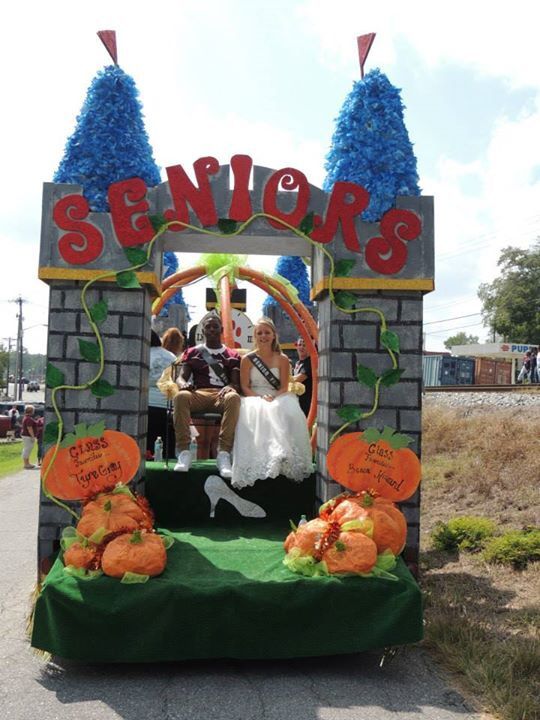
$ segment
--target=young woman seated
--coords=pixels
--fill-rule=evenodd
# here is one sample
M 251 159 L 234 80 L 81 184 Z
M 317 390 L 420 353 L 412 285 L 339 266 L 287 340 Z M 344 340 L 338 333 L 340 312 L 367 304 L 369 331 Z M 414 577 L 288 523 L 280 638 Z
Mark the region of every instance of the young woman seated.
M 287 356 L 281 352 L 275 326 L 269 318 L 263 318 L 254 325 L 254 350 L 241 358 L 240 381 L 243 394 L 235 434 L 231 483 L 235 487 L 252 486 L 258 479 L 273 478 L 281 475 L 298 482 L 312 474 L 312 455 L 306 419 L 301 409 L 296 395 L 288 391 L 290 364 Z

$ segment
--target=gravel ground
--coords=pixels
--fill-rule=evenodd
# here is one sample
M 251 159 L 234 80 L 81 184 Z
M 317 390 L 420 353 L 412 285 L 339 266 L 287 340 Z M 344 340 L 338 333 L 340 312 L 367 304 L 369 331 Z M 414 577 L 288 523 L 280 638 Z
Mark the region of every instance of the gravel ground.
M 521 392 L 512 391 L 507 393 L 489 392 L 472 392 L 425 392 L 423 395 L 423 401 L 425 405 L 441 405 L 455 407 L 462 407 L 482 409 L 482 408 L 496 406 L 502 408 L 510 408 L 526 406 L 540 410 L 540 394 L 531 391 Z

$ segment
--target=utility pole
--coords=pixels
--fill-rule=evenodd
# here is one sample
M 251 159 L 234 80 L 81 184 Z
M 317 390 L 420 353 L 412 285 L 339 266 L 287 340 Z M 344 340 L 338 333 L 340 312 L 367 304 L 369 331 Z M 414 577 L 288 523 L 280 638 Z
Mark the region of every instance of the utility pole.
M 8 345 L 7 352 L 7 357 L 6 378 L 6 396 L 9 397 L 9 387 L 10 365 L 10 358 L 13 338 L 9 337 L 10 338 L 3 338 L 3 340 L 7 341 Z
M 18 303 L 19 309 L 17 316 L 18 320 L 18 325 L 16 345 L 16 365 L 15 380 L 16 386 L 14 399 L 18 400 L 22 400 L 22 384 L 23 370 L 22 366 L 23 362 L 23 321 L 22 306 L 25 300 L 20 296 L 11 302 Z

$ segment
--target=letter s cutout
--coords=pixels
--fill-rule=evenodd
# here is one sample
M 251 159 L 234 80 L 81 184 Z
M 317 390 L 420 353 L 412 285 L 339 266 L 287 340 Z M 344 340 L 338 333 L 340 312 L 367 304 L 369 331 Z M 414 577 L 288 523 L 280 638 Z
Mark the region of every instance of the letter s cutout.
M 61 256 L 68 264 L 81 265 L 91 262 L 99 257 L 103 249 L 104 241 L 101 232 L 93 224 L 81 221 L 88 216 L 90 209 L 88 201 L 82 195 L 69 195 L 60 199 L 55 205 L 53 211 L 53 220 L 60 229 L 73 231 L 65 234 L 58 240 L 58 248 Z
M 391 209 L 384 214 L 380 222 L 381 236 L 372 238 L 366 243 L 365 256 L 367 265 L 376 272 L 389 275 L 399 272 L 406 264 L 408 252 L 404 241 L 414 240 L 420 235 L 422 228 L 420 218 L 411 211 L 400 209 Z

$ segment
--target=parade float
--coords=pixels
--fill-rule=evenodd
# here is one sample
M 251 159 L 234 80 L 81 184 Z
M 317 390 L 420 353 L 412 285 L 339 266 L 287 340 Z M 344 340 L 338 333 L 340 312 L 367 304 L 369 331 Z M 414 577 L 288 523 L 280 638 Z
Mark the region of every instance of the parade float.
M 208 658 L 279 658 L 338 654 L 410 644 L 422 638 L 422 602 L 417 580 L 421 422 L 421 360 L 423 295 L 433 289 L 433 201 L 392 171 L 392 161 L 402 170 L 404 153 L 394 133 L 377 131 L 377 123 L 363 121 L 386 155 L 382 180 L 386 194 L 376 187 L 381 175 L 362 185 L 341 157 L 323 189 L 315 188 L 297 168 L 272 169 L 255 165 L 249 155 L 233 154 L 228 165 L 208 156 L 193 162 L 195 184 L 180 164 L 166 168 L 166 182 L 157 180 L 137 101 L 126 102 L 125 92 L 136 98 L 133 81 L 114 62 L 91 85 L 76 132 L 53 183 L 44 184 L 39 277 L 50 286 L 45 442 L 48 448 L 42 468 L 38 546 L 38 588 L 31 640 L 33 647 L 63 657 L 95 662 L 140 662 Z M 278 476 L 237 491 L 219 477 L 214 459 L 199 460 L 180 478 L 165 461 L 145 461 L 150 321 L 183 286 L 210 277 L 223 321 L 225 343 L 234 346 L 230 290 L 239 281 L 265 289 L 304 339 L 312 361 L 314 388 L 308 419 L 314 446 L 314 474 L 299 484 Z M 311 258 L 311 297 L 317 308 L 317 323 L 286 278 L 254 270 L 238 256 L 265 254 Z M 346 103 L 335 134 L 370 111 L 371 97 L 396 93 L 382 74 L 375 72 L 358 81 Z M 163 252 L 200 252 L 200 261 L 163 279 Z M 362 69 L 373 36 L 363 36 L 359 43 Z M 84 120 L 93 119 L 90 149 L 84 150 Z M 140 126 L 143 140 L 133 153 L 133 136 L 125 128 Z M 95 120 L 104 112 L 106 133 Z M 111 126 L 120 133 L 109 146 Z M 127 156 L 139 164 L 121 167 Z

